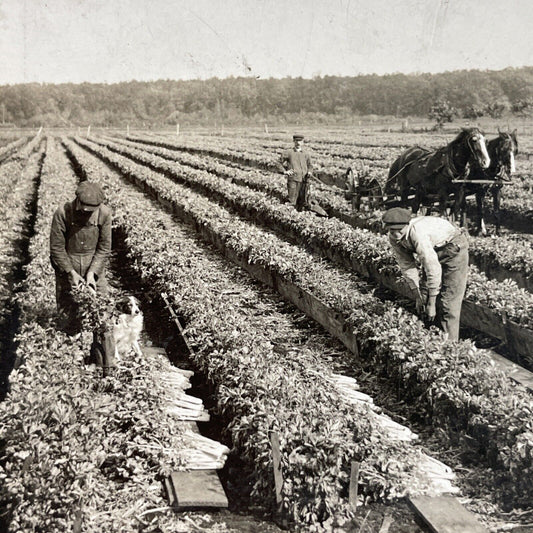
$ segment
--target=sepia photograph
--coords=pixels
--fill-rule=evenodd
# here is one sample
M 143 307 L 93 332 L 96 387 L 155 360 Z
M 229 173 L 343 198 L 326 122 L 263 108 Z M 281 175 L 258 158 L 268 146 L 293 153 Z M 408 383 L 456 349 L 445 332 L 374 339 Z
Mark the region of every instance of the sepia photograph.
M 513 0 L 0 0 L 0 533 L 533 533 L 533 38 L 533 1 Z

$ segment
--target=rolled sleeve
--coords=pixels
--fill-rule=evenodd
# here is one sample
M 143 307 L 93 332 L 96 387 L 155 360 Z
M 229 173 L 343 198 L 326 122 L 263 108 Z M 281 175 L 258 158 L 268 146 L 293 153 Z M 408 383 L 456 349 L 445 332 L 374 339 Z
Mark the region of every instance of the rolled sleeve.
M 104 211 L 102 225 L 101 223 L 97 245 L 95 252 L 88 270 L 99 276 L 101 276 L 105 266 L 106 261 L 111 251 L 112 241 L 112 217 L 110 209 L 106 207 Z
M 65 213 L 63 208 L 58 208 L 54 214 L 51 227 L 50 236 L 50 254 L 53 266 L 63 272 L 67 273 L 74 269 L 66 250 L 66 222 Z
M 426 274 L 428 293 L 431 296 L 435 296 L 439 294 L 442 280 L 442 268 L 429 236 L 417 233 L 414 227 L 411 232 L 411 238 L 417 254 Z

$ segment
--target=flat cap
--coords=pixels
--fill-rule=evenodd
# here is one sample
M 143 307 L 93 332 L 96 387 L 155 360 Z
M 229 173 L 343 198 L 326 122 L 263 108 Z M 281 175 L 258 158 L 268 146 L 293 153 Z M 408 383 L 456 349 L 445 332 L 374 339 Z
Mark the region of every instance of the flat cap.
M 304 136 L 301 134 L 294 134 L 293 136 L 293 140 L 304 140 Z
M 76 195 L 80 203 L 83 210 L 88 211 L 94 211 L 105 199 L 104 193 L 101 187 L 95 183 L 87 181 L 83 181 L 77 186 Z
M 408 209 L 397 207 L 386 211 L 382 218 L 382 223 L 389 227 L 402 227 L 410 222 L 412 215 L 411 211 Z

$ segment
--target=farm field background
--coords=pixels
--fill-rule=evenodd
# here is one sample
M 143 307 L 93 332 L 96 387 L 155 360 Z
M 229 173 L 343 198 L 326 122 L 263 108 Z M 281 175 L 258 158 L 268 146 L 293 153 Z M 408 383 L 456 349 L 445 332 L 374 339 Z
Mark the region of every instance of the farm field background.
M 380 211 L 352 212 L 340 186 L 345 169 L 360 159 L 379 180 L 385 180 L 389 165 L 403 149 L 416 144 L 436 148 L 453 140 L 456 128 L 437 133 L 408 133 L 345 128 L 307 128 L 300 125 L 294 128 L 179 131 L 104 130 L 0 132 L 0 186 L 5 202 L 0 215 L 4 224 L 0 259 L 4 280 L 0 293 L 6 311 L 2 316 L 2 347 L 12 360 L 3 370 L 7 394 L 0 412 L 0 430 L 6 443 L 2 451 L 2 499 L 13 524 L 23 527 L 46 514 L 54 527 L 72 526 L 64 501 L 73 506 L 87 529 L 121 524 L 124 531 L 136 530 L 134 503 L 137 514 L 166 505 L 154 479 L 169 469 L 181 467 L 180 456 L 150 456 L 131 444 L 132 435 L 122 435 L 102 451 L 89 442 L 78 421 L 97 427 L 85 409 L 95 399 L 89 396 L 77 404 L 69 393 L 60 399 L 64 411 L 51 409 L 53 394 L 46 391 L 48 379 L 56 380 L 54 391 L 91 381 L 91 372 L 82 369 L 80 345 L 54 331 L 53 275 L 47 260 L 47 233 L 51 216 L 59 202 L 72 197 L 78 179 L 98 180 L 103 186 L 115 215 L 115 234 L 148 302 L 166 291 L 183 320 L 196 355 L 191 363 L 213 388 L 213 409 L 226 429 L 223 438 L 250 471 L 251 499 L 271 510 L 274 493 L 268 431 L 278 431 L 285 459 L 284 512 L 303 528 L 359 527 L 366 513 L 364 506 L 354 517 L 346 503 L 350 460 L 361 461 L 360 500 L 368 503 L 372 522 L 378 526 L 387 509 L 374 504 L 437 490 L 420 457 L 435 456 L 454 470 L 464 504 L 496 532 L 514 523 L 518 532 L 532 511 L 533 429 L 531 391 L 511 380 L 491 355 L 491 349 L 529 369 L 533 368 L 533 300 L 531 276 L 533 264 L 533 135 L 524 124 L 518 134 L 517 172 L 505 189 L 502 235 L 471 238 L 472 260 L 461 341 L 449 346 L 435 329 L 427 330 L 413 312 L 413 306 L 379 225 Z M 331 216 L 323 220 L 308 212 L 297 213 L 287 203 L 284 177 L 274 170 L 281 152 L 290 146 L 293 131 L 303 132 L 319 179 L 313 194 Z M 134 365 L 127 375 L 132 397 L 122 416 L 135 409 L 136 394 L 156 420 L 165 420 L 157 430 L 144 418 L 144 429 L 178 451 L 182 445 L 179 427 L 162 416 L 149 368 Z M 374 409 L 349 402 L 335 386 L 332 375 L 355 376 L 363 392 L 370 394 L 379 410 L 419 434 L 420 439 L 402 439 L 392 430 L 386 432 Z M 93 460 L 120 444 L 130 451 L 129 476 L 114 477 L 74 454 L 75 443 Z M 398 519 L 398 531 L 415 531 L 410 514 L 401 506 L 388 508 Z M 104 389 L 110 402 L 116 401 L 124 391 L 116 382 Z M 181 520 L 167 511 L 154 519 L 169 527 Z M 136 501 L 114 497 L 117 488 L 134 490 Z M 114 266 L 113 275 L 125 289 L 123 266 Z M 79 491 L 92 486 L 95 494 L 82 502 Z M 32 500 L 34 478 L 39 478 L 39 502 Z M 70 471 L 63 458 L 74 458 L 80 472 Z M 65 492 L 46 494 L 60 480 Z M 484 125 L 488 139 L 498 133 Z M 142 503 L 143 494 L 150 494 L 149 505 Z M 26 428 L 19 421 L 25 418 L 33 422 Z M 73 448 L 67 453 L 63 439 Z

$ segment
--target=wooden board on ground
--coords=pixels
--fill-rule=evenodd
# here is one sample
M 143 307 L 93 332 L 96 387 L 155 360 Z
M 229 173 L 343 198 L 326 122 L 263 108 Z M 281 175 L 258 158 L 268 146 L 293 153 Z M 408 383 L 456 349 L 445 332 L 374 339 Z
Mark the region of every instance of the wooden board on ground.
M 202 508 L 228 508 L 228 501 L 226 495 L 215 470 L 194 470 L 196 471 L 173 472 L 166 483 L 170 506 L 179 511 Z
M 491 352 L 491 357 L 496 365 L 508 373 L 510 378 L 514 381 L 521 384 L 533 392 L 533 373 L 521 366 L 500 355 L 495 352 Z
M 474 514 L 465 509 L 455 497 L 445 496 L 435 497 L 421 496 L 417 497 L 409 498 L 409 502 L 413 506 L 415 510 L 428 526 L 431 533 L 488 533 L 488 531 L 476 518 Z
M 147 356 L 152 356 L 158 354 L 160 354 L 166 356 L 166 351 L 164 348 L 156 346 L 142 346 L 142 352 Z

